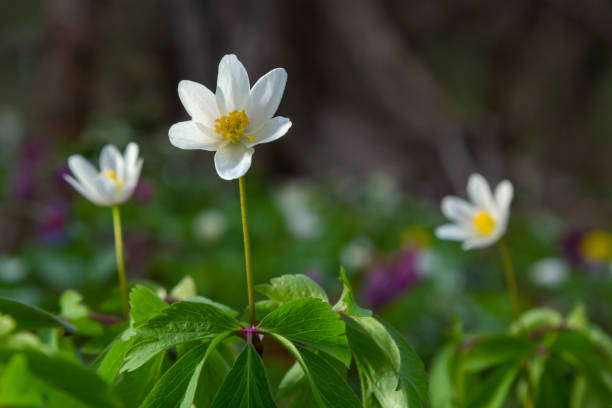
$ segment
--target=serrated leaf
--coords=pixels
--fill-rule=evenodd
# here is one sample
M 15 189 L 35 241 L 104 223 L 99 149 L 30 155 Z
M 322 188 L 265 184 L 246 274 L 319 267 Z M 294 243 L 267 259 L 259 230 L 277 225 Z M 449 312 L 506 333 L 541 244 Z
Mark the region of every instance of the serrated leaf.
M 164 309 L 161 314 L 152 318 L 146 323 L 137 328 L 136 331 L 140 336 L 147 338 L 154 338 L 168 343 L 179 344 L 189 341 L 211 339 L 224 332 L 240 329 L 240 325 L 223 311 L 218 308 L 208 304 L 192 302 L 177 302 L 168 308 Z
M 371 338 L 368 334 L 361 330 L 357 324 L 353 323 L 347 323 L 347 335 L 361 382 L 362 390 L 362 399 L 364 408 L 380 408 L 407 407 L 408 403 L 403 392 L 397 390 L 398 380 L 398 374 L 385 353 Z
M 70 319 L 79 319 L 88 316 L 88 308 L 81 303 L 83 298 L 81 294 L 74 290 L 68 290 L 63 292 L 60 298 L 59 304 L 60 304 L 61 315 L 66 317 Z
M 363 317 L 372 315 L 372 311 L 364 308 L 359 307 L 356 303 L 353 291 L 345 271 L 343 267 L 341 267 L 340 272 L 340 280 L 343 284 L 343 290 L 340 298 L 336 304 L 333 309 L 339 312 L 342 312 L 350 316 L 354 316 Z
M 405 392 L 409 402 L 410 408 L 415 407 L 426 406 L 428 401 L 428 391 L 427 376 L 424 368 L 424 364 L 414 350 L 410 347 L 401 334 L 386 322 L 381 320 L 382 323 L 394 341 L 399 351 L 400 357 L 400 367 L 399 372 L 400 386 Z
M 208 357 L 215 348 L 217 344 L 230 334 L 228 333 L 218 337 L 211 342 L 206 344 L 202 344 L 191 349 L 174 364 L 166 372 L 155 385 L 142 404 L 140 408 L 169 408 L 173 407 L 178 408 L 189 408 L 192 403 L 202 368 L 206 363 Z
M 286 303 L 266 316 L 259 325 L 260 329 L 266 332 L 280 335 L 290 340 L 304 344 L 323 351 L 343 362 L 346 366 L 350 366 L 351 355 L 345 334 L 345 324 L 340 318 L 339 314 L 331 310 L 331 305 L 318 299 L 308 298 L 303 298 Z
M 9 315 L 17 322 L 16 330 L 36 330 L 61 327 L 72 333 L 75 333 L 75 328 L 60 318 L 39 308 L 9 299 L 4 297 L 0 297 L 0 313 Z
M 130 314 L 132 321 L 132 326 L 136 327 L 155 315 L 159 314 L 163 310 L 170 306 L 169 305 L 148 288 L 142 285 L 137 285 L 130 293 Z
M 360 408 L 361 404 L 346 382 L 335 368 L 323 358 L 305 348 L 293 343 L 288 339 L 280 335 L 274 334 L 270 335 L 285 346 L 294 356 L 302 368 L 308 381 L 314 400 L 319 408 L 334 408 L 338 407 L 349 408 Z
M 501 334 L 478 338 L 475 342 L 463 355 L 463 369 L 468 372 L 475 372 L 484 370 L 496 365 L 515 361 L 519 361 L 525 358 L 534 352 L 536 345 L 532 342 L 525 338 L 512 335 Z
M 514 363 L 497 368 L 489 375 L 487 379 L 483 381 L 479 384 L 477 389 L 471 392 L 471 397 L 467 405 L 468 408 L 501 408 L 516 377 L 520 369 L 520 363 Z
M 228 374 L 223 384 L 219 390 L 212 405 L 212 408 L 271 408 L 276 406 L 271 393 L 263 362 L 252 345 L 247 344 L 236 360 L 232 368 Z
M 299 274 L 293 275 L 284 275 L 271 279 L 269 284 L 262 284 L 255 287 L 256 290 L 271 299 L 283 303 L 302 298 L 313 298 L 328 302 L 328 297 L 324 290 L 315 282 L 307 276 Z
M 186 301 L 200 303 L 208 304 L 218 308 L 224 312 L 232 318 L 236 318 L 239 313 L 235 310 L 230 307 L 220 303 L 214 301 L 208 298 L 201 296 L 193 296 L 186 299 Z

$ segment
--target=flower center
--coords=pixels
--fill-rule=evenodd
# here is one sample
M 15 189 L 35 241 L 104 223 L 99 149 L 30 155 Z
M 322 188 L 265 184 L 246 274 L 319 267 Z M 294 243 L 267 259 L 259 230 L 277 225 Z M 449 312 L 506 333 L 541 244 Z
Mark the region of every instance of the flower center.
M 481 210 L 476 213 L 472 220 L 474 226 L 478 232 L 484 235 L 491 235 L 494 229 L 495 225 L 495 220 L 491 216 L 491 215 L 486 212 Z
M 219 118 L 215 119 L 215 132 L 231 142 L 235 143 L 241 140 L 241 138 L 245 136 L 245 128 L 250 124 L 249 120 L 244 110 L 240 111 L 235 110 L 225 115 L 224 115 Z M 255 141 L 253 136 L 246 136 L 251 142 Z
M 105 176 L 109 178 L 114 181 L 115 184 L 118 191 L 121 191 L 123 187 L 123 181 L 119 181 L 117 178 L 116 174 L 114 171 L 110 170 L 111 171 L 101 172 L 100 174 Z
M 602 262 L 612 258 L 612 235 L 606 232 L 596 230 L 585 236 L 581 244 L 580 248 L 583 255 L 587 260 L 597 262 Z

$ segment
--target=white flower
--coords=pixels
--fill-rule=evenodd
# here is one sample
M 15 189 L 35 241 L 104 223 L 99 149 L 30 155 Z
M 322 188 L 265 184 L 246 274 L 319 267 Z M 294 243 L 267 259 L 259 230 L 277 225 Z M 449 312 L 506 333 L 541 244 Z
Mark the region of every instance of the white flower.
M 569 273 L 569 265 L 561 259 L 553 257 L 549 258 L 545 258 L 538 261 L 531 266 L 529 273 L 531 280 L 537 285 L 546 288 L 554 289 L 560 287 L 568 279 Z
M 92 202 L 101 206 L 112 206 L 128 201 L 137 185 L 142 166 L 143 160 L 138 158 L 139 150 L 138 145 L 132 142 L 128 144 L 123 155 L 114 145 L 106 145 L 102 150 L 100 156 L 100 170 L 96 169 L 92 164 L 80 155 L 71 155 L 68 160 L 68 165 L 74 177 L 68 175 L 64 175 L 65 180 L 71 184 L 79 193 Z
M 510 181 L 505 180 L 498 184 L 493 194 L 487 182 L 481 174 L 472 174 L 468 180 L 467 191 L 471 203 L 454 196 L 444 197 L 441 206 L 443 214 L 454 223 L 441 226 L 436 229 L 436 236 L 441 239 L 463 241 L 463 249 L 481 248 L 492 245 L 499 240 L 506 230 L 509 214 L 509 209 L 513 196 L 513 186 Z
M 208 242 L 214 242 L 219 240 L 223 235 L 227 229 L 227 220 L 224 214 L 220 211 L 212 209 L 214 210 L 205 210 L 199 213 L 195 218 L 193 222 L 193 228 L 195 236 L 199 241 Z
M 178 90 L 180 99 L 192 120 L 174 124 L 169 130 L 169 139 L 173 145 L 182 149 L 199 149 L 216 152 L 214 159 L 216 169 L 220 177 L 226 180 L 236 179 L 244 175 L 250 167 L 255 145 L 276 140 L 284 135 L 292 125 L 288 118 L 278 116 L 273 118 L 283 94 L 287 78 L 286 71 L 282 68 L 273 69 L 261 78 L 250 88 L 248 75 L 244 67 L 235 55 L 225 55 L 219 65 L 216 94 L 199 83 L 185 80 L 179 81 Z

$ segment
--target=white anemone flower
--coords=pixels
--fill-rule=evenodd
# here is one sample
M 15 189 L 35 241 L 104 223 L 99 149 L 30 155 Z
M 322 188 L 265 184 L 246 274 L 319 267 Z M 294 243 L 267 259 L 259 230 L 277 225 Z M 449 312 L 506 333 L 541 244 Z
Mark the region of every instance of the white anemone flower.
M 286 134 L 292 124 L 288 118 L 278 116 L 274 117 L 283 94 L 287 78 L 286 71 L 282 68 L 273 69 L 262 77 L 250 88 L 249 78 L 244 67 L 235 55 L 225 55 L 219 63 L 216 93 L 211 92 L 208 88 L 196 82 L 183 80 L 178 83 L 178 93 L 181 101 L 192 120 L 176 123 L 169 129 L 169 137 L 171 144 L 182 149 L 199 149 L 216 152 L 214 159 L 216 169 L 220 177 L 226 180 L 237 179 L 244 175 L 250 167 L 255 145 L 274 141 Z
M 495 243 L 503 236 L 506 231 L 509 215 L 509 209 L 513 196 L 513 184 L 507 180 L 500 182 L 493 193 L 484 177 L 479 174 L 472 174 L 468 180 L 467 191 L 471 203 L 454 196 L 445 197 L 442 201 L 441 208 L 445 216 L 454 222 L 436 228 L 436 236 L 441 239 L 463 241 L 462 247 L 466 250 L 486 247 Z
M 123 203 L 129 199 L 137 186 L 142 166 L 143 160 L 138 158 L 139 150 L 137 143 L 130 142 L 127 146 L 123 155 L 114 145 L 107 145 L 102 149 L 99 160 L 100 166 L 99 170 L 81 155 L 71 155 L 68 160 L 68 165 L 73 175 L 64 175 L 65 180 L 69 183 L 81 194 L 86 198 L 97 205 L 109 207 Z

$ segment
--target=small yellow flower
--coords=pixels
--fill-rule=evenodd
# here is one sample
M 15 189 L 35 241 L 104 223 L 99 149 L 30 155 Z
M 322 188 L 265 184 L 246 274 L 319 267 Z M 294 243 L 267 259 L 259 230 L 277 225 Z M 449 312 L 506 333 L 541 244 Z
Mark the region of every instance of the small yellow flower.
M 580 245 L 580 250 L 583 256 L 587 261 L 594 262 L 606 262 L 612 259 L 612 234 L 599 230 L 595 230 L 588 233 L 583 239 Z

